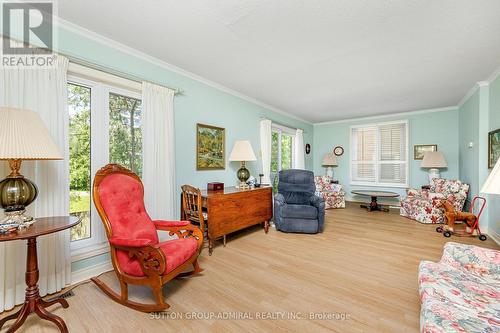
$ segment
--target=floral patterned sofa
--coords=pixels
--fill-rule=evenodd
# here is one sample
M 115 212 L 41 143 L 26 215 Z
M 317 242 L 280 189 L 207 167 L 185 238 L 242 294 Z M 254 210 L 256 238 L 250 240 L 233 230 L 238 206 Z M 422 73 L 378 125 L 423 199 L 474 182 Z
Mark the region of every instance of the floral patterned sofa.
M 422 260 L 419 267 L 419 291 L 421 303 L 420 328 L 423 333 L 454 332 L 476 332 L 487 333 L 500 332 L 500 251 L 468 245 L 449 242 L 445 244 L 442 259 L 437 263 Z
M 417 221 L 423 223 L 444 223 L 444 209 L 435 207 L 437 200 L 446 199 L 454 206 L 457 211 L 462 211 L 466 200 L 469 188 L 469 184 L 464 184 L 459 180 L 449 180 L 438 178 L 434 178 L 429 190 L 408 189 L 406 198 L 403 198 L 400 203 L 400 215 Z
M 314 179 L 316 187 L 316 195 L 323 198 L 325 202 L 325 209 L 336 208 L 345 208 L 345 192 L 342 185 L 336 184 L 331 183 L 332 178 L 325 176 L 315 176 Z

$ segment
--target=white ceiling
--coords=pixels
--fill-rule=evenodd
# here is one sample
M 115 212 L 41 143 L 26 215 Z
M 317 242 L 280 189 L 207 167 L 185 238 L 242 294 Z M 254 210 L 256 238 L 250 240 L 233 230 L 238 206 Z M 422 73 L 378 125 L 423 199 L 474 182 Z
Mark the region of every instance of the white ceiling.
M 59 15 L 64 19 L 169 63 L 311 122 L 334 120 L 456 105 L 476 82 L 487 78 L 500 64 L 500 0 L 334 0 L 203 0 L 162 1 L 155 0 L 59 0 Z

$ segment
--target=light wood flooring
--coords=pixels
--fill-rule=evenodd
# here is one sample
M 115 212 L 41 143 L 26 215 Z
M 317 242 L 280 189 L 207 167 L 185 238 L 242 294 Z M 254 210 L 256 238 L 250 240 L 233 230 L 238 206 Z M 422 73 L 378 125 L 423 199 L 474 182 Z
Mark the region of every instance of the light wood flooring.
M 500 248 L 492 241 L 481 242 L 476 238 L 445 238 L 431 225 L 425 225 L 400 217 L 397 211 L 368 213 L 352 202 L 346 209 L 327 210 L 325 233 L 314 235 L 280 233 L 272 227 L 266 236 L 260 227 L 251 228 L 236 235 L 229 236 L 226 249 L 218 244 L 210 258 L 204 248 L 199 264 L 206 270 L 199 276 L 182 280 L 174 280 L 164 288 L 164 294 L 171 307 L 167 313 L 156 317 L 131 310 L 112 301 L 90 282 L 74 289 L 75 296 L 68 298 L 69 308 L 64 310 L 57 304 L 50 309 L 65 320 L 71 332 L 320 332 L 417 332 L 419 328 L 419 303 L 417 277 L 418 264 L 422 260 L 439 261 L 445 241 L 463 242 L 494 248 Z M 56 327 L 31 315 L 20 332 L 57 332 Z M 137 299 L 152 299 L 147 289 L 131 287 L 130 294 Z M 106 273 L 102 278 L 117 286 L 113 273 Z M 240 319 L 214 319 L 209 316 L 231 316 L 241 316 Z M 309 319 L 311 312 L 324 318 Z M 204 318 L 192 319 L 194 313 Z M 280 320 L 281 315 L 290 316 Z

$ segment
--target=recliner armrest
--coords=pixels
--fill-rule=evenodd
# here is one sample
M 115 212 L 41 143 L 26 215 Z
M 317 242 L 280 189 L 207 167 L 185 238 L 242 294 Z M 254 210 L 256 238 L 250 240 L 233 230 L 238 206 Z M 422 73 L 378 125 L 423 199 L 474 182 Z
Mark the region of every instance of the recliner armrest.
M 276 204 L 286 205 L 285 199 L 283 195 L 279 193 L 277 193 L 276 195 L 275 193 L 274 200 Z
M 324 203 L 324 199 L 321 197 L 314 195 L 312 195 L 309 201 L 311 205 L 316 206 L 314 207 L 319 208 L 322 202 L 323 203 Z
M 155 245 L 152 241 L 148 239 L 144 239 L 140 238 L 136 239 L 121 238 L 115 237 L 117 238 L 110 238 L 109 241 L 113 246 L 124 247 L 129 247 L 138 248 L 150 245 Z

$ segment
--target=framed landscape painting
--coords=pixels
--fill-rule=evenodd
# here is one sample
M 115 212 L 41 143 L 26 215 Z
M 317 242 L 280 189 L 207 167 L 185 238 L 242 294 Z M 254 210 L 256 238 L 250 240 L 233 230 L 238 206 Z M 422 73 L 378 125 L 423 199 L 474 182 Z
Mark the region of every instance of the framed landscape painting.
M 225 129 L 223 128 L 202 124 L 197 124 L 197 132 L 196 139 L 197 143 L 196 148 L 196 164 L 197 170 L 208 170 L 225 169 Z
M 500 157 L 500 129 L 491 132 L 489 132 L 488 143 L 488 168 L 493 168 Z
M 426 144 L 424 145 L 414 145 L 414 160 L 423 160 L 425 152 L 433 152 L 437 151 L 437 145 L 435 144 Z

